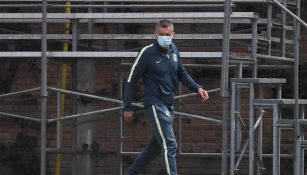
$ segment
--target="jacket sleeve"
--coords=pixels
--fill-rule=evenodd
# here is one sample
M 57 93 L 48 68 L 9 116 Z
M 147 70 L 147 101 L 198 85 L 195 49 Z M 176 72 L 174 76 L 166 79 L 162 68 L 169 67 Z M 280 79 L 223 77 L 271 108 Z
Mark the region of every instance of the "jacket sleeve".
M 131 69 L 128 79 L 125 83 L 124 92 L 124 100 L 123 98 L 124 106 L 124 110 L 127 111 L 131 111 L 132 109 L 132 103 L 131 105 L 134 96 L 135 90 L 135 85 L 141 77 L 145 71 L 146 69 L 147 64 L 146 63 L 146 51 L 145 51 L 147 47 L 144 47 L 139 53 Z
M 186 70 L 182 64 L 180 57 L 178 60 L 178 70 L 177 74 L 178 78 L 182 84 L 188 88 L 190 90 L 194 92 L 197 92 L 198 88 L 201 88 L 202 86 L 195 82 L 189 74 L 187 70 Z

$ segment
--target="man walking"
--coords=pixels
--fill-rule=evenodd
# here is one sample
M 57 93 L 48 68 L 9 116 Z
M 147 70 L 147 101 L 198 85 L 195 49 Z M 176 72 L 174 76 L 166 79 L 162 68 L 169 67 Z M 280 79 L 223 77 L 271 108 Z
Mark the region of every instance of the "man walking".
M 162 20 L 157 23 L 155 33 L 157 39 L 154 43 L 143 48 L 139 53 L 133 65 L 127 81 L 125 85 L 124 98 L 124 118 L 127 122 L 133 120 L 132 101 L 136 82 L 142 77 L 144 81 L 144 105 L 147 117 L 152 127 L 153 135 L 150 141 L 144 150 L 135 160 L 124 175 L 137 175 L 145 166 L 147 164 L 160 154 L 163 156 L 166 169 L 168 175 L 177 175 L 176 156 L 176 151 L 177 145 L 172 126 L 173 122 L 173 99 L 177 86 L 179 80 L 182 83 L 192 91 L 197 92 L 203 100 L 207 100 L 209 97 L 207 92 L 198 84 L 190 76 L 181 63 L 179 52 L 176 47 L 172 42 L 172 39 L 174 35 L 174 28 L 172 22 L 168 20 Z

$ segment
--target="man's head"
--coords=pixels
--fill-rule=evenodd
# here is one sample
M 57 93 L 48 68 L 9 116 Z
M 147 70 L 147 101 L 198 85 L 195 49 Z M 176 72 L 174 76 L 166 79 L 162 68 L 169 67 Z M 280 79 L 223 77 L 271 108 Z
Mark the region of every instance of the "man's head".
M 161 20 L 157 23 L 155 33 L 156 37 L 157 35 L 157 40 L 160 46 L 166 49 L 168 49 L 170 44 L 172 43 L 172 37 L 173 37 L 175 32 L 174 31 L 174 27 L 171 21 L 167 20 Z

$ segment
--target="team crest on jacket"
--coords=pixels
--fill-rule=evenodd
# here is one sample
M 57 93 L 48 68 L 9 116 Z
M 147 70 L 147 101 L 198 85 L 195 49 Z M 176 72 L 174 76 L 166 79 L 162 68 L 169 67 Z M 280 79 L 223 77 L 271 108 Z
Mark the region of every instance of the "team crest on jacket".
M 165 112 L 166 117 L 167 116 L 170 117 L 170 113 L 167 109 Z
M 175 54 L 173 54 L 173 59 L 176 63 L 177 59 L 177 55 Z

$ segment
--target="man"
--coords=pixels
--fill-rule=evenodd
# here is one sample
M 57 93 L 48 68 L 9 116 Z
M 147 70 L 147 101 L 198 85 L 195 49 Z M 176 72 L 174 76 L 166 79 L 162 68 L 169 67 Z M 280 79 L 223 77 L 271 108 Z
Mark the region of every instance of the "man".
M 127 121 L 131 121 L 133 117 L 132 105 L 131 104 L 136 82 L 142 77 L 144 81 L 144 106 L 146 110 L 146 114 L 152 127 L 153 135 L 150 141 L 142 153 L 137 157 L 133 163 L 125 173 L 125 175 L 137 175 L 144 167 L 147 164 L 157 156 L 162 154 L 168 175 L 177 175 L 176 157 L 176 151 L 177 145 L 172 126 L 173 122 L 173 98 L 179 81 L 181 82 L 192 91 L 197 92 L 203 100 L 207 100 L 209 97 L 207 92 L 198 84 L 192 79 L 181 63 L 179 52 L 176 47 L 172 42 L 172 39 L 175 34 L 173 24 L 168 20 L 162 20 L 157 23 L 155 33 L 157 40 L 152 44 L 143 48 L 138 55 L 133 65 L 127 81 L 125 85 L 124 98 L 124 119 Z

